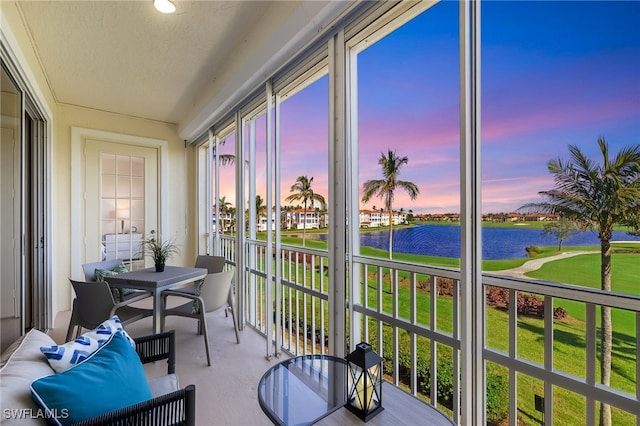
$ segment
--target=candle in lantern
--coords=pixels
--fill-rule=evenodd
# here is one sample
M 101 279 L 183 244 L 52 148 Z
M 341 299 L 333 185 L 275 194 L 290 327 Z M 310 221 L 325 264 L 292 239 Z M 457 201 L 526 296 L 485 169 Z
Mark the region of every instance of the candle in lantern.
M 369 379 L 365 371 L 360 377 L 356 385 L 356 392 L 359 397 L 354 401 L 357 409 L 363 410 L 364 407 L 363 400 L 366 396 L 368 400 L 366 411 L 370 411 L 373 404 L 373 399 L 371 396 L 371 389 L 369 385 L 369 394 L 365 396 L 365 390 L 368 386 Z
M 356 350 L 347 356 L 349 376 L 347 383 L 347 392 L 348 398 L 346 407 L 365 422 L 370 419 L 382 410 L 380 386 L 382 382 L 380 376 L 382 358 L 376 354 L 371 350 L 371 346 L 365 343 L 356 345 Z

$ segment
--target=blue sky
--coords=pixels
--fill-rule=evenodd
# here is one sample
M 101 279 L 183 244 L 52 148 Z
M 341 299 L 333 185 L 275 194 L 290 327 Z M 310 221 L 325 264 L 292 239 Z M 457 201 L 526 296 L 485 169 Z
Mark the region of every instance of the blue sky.
M 626 145 L 640 144 L 640 1 L 614 2 L 496 1 L 482 3 L 482 140 L 483 212 L 513 211 L 523 204 L 537 199 L 537 192 L 554 186 L 545 164 L 552 158 L 568 157 L 568 144 L 576 144 L 594 159 L 598 159 L 597 138 L 605 136 L 613 153 Z M 409 159 L 399 178 L 417 183 L 421 195 L 413 202 L 402 192 L 397 193 L 394 207 L 417 212 L 454 212 L 459 210 L 459 123 L 458 2 L 446 1 L 436 5 L 358 55 L 358 97 L 360 186 L 365 180 L 382 178 L 377 159 L 390 148 Z M 326 76 L 282 103 L 282 156 L 287 159 L 282 171 L 283 198 L 298 175 L 314 176 L 314 191 L 327 195 L 328 82 Z M 374 198 L 364 207 L 381 206 L 381 200 Z
M 568 157 L 567 145 L 575 144 L 594 159 L 598 159 L 597 137 L 605 137 L 614 153 L 623 146 L 640 143 L 640 13 L 640 2 L 491 2 L 484 5 L 483 48 L 483 178 L 485 182 L 483 194 L 485 209 L 498 211 L 537 199 L 537 191 L 551 188 L 553 184 L 545 163 L 552 158 Z

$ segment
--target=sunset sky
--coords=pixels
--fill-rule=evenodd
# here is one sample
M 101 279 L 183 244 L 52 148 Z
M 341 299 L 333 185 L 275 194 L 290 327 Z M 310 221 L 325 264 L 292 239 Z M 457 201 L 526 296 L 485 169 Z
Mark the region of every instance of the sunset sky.
M 608 2 L 495 1 L 482 3 L 482 144 L 483 212 L 508 212 L 537 199 L 537 192 L 552 188 L 553 181 L 545 165 L 551 158 L 568 157 L 567 145 L 576 144 L 590 157 L 600 160 L 596 139 L 604 136 L 615 154 L 622 146 L 640 144 L 640 1 Z M 394 207 L 421 213 L 459 212 L 459 111 L 458 6 L 456 2 L 446 1 L 436 5 L 358 55 L 358 115 L 360 188 L 365 180 L 382 178 L 378 157 L 389 149 L 410 159 L 398 178 L 416 183 L 420 190 L 418 198 L 412 202 L 403 191 L 397 192 Z M 288 196 L 290 187 L 300 175 L 314 176 L 313 190 L 327 197 L 328 81 L 325 76 L 282 103 L 282 197 Z M 382 207 L 382 200 L 374 198 L 364 208 Z M 264 133 L 258 130 L 258 141 L 264 141 Z M 262 183 L 257 193 L 265 194 Z M 233 149 L 229 143 L 222 152 Z

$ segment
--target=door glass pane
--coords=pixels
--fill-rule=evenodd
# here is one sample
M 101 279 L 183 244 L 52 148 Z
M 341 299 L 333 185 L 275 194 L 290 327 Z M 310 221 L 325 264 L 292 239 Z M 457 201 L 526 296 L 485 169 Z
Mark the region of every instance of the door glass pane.
M 140 177 L 144 177 L 145 166 L 144 159 L 145 158 L 139 157 L 131 157 L 131 176 Z
M 102 179 L 102 191 L 103 197 L 107 197 L 109 199 L 115 199 L 115 188 L 116 190 L 115 181 L 115 175 L 104 175 Z
M 101 158 L 101 164 L 103 176 L 108 175 L 115 175 L 116 171 L 116 158 L 114 154 L 103 153 Z
M 135 199 L 131 199 L 131 220 L 140 221 L 144 221 L 144 215 L 145 211 L 144 206 L 144 200 Z
M 145 158 L 125 155 L 101 153 L 101 192 L 102 244 L 102 260 L 122 259 L 132 267 L 137 265 L 131 265 L 134 261 L 142 260 L 142 249 L 143 235 L 145 231 Z
M 119 198 L 127 198 L 129 197 L 131 192 L 130 189 L 131 184 L 131 180 L 130 176 L 123 176 L 119 175 L 117 179 L 118 186 L 117 187 L 117 193 Z
M 20 335 L 20 277 L 19 273 L 20 263 L 19 253 L 14 247 L 19 247 L 20 239 L 20 198 L 14 198 L 16 194 L 21 194 L 20 187 L 20 140 L 21 128 L 20 123 L 21 97 L 19 92 L 2 67 L 0 99 L 1 103 L 0 126 L 1 133 L 0 140 L 0 218 L 0 247 L 2 255 L 0 259 L 0 336 L 2 337 L 0 349 L 3 350 Z
M 120 175 L 130 176 L 131 174 L 131 163 L 130 158 L 129 156 L 121 155 L 117 155 L 116 158 L 116 173 Z
M 144 198 L 144 188 L 145 182 L 144 177 L 132 177 L 131 182 L 131 192 L 132 198 Z

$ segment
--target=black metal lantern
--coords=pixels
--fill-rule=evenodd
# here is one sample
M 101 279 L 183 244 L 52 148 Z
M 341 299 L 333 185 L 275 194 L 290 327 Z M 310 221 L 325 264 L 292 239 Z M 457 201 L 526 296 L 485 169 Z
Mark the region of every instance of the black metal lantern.
M 356 346 L 356 349 L 346 357 L 347 363 L 347 374 L 346 389 L 347 401 L 345 407 L 365 422 L 372 418 L 383 410 L 381 393 L 382 383 L 382 364 L 383 358 L 374 352 L 369 344 L 362 342 Z

